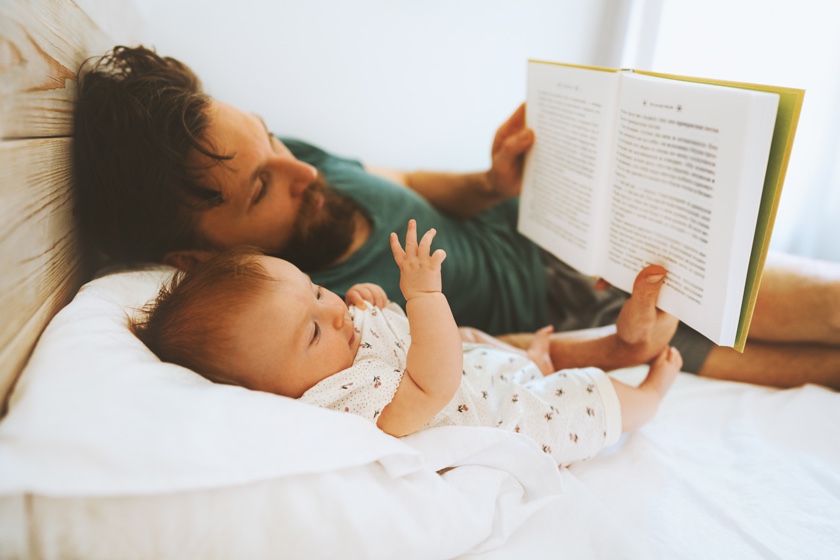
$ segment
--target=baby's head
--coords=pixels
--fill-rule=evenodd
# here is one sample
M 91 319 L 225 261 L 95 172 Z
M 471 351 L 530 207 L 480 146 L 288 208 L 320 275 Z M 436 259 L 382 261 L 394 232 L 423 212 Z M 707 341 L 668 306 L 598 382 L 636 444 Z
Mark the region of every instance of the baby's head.
M 223 252 L 185 273 L 179 273 L 161 291 L 157 299 L 143 310 L 143 316 L 130 322 L 134 332 L 161 360 L 182 365 L 214 381 L 297 398 L 321 380 L 352 365 L 360 344 L 347 306 L 339 296 L 312 283 L 308 276 L 286 261 L 266 256 L 254 249 L 238 248 Z

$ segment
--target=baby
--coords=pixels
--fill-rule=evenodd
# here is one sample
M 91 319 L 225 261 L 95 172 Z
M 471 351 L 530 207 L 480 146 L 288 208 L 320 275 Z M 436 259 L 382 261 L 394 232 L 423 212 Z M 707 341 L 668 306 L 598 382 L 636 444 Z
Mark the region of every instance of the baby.
M 646 378 L 639 387 L 625 386 L 594 367 L 553 372 L 547 352 L 550 329 L 539 330 L 531 347 L 524 351 L 483 336 L 490 344 L 463 343 L 440 283 L 444 251 L 430 251 L 435 231 L 430 229 L 418 243 L 416 222 L 409 221 L 404 249 L 393 232 L 390 245 L 401 274 L 400 288 L 406 300 L 405 312 L 387 299 L 383 289 L 373 284 L 360 284 L 349 289 L 344 299 L 317 285 L 291 263 L 248 249 L 229 250 L 174 279 L 131 327 L 160 359 L 185 366 L 214 381 L 268 392 L 367 417 L 386 433 L 399 437 L 422 429 L 446 425 L 492 426 L 519 432 L 532 438 L 561 465 L 588 458 L 617 440 L 622 431 L 632 431 L 651 418 L 682 365 L 681 357 L 674 348 L 665 349 L 652 363 Z

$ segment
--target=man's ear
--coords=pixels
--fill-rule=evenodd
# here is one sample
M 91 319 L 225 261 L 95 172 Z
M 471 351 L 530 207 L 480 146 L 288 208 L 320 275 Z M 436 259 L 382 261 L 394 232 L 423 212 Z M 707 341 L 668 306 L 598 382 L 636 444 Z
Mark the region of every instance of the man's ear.
M 207 260 L 216 254 L 215 252 L 206 250 L 179 250 L 168 252 L 164 255 L 162 261 L 166 264 L 180 269 L 186 271 L 196 264 Z

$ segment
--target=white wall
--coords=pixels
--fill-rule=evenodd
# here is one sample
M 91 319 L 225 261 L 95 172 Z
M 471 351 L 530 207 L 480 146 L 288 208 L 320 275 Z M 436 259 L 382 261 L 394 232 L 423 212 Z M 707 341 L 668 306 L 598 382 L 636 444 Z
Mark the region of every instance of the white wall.
M 487 167 L 493 133 L 524 98 L 526 62 L 529 57 L 588 64 L 618 64 L 607 58 L 616 50 L 597 42 L 599 28 L 614 28 L 615 15 L 628 0 L 302 0 L 294 1 L 136 0 L 145 22 L 145 43 L 190 65 L 201 77 L 208 92 L 215 97 L 262 115 L 274 132 L 306 139 L 334 152 L 376 164 L 406 169 L 474 170 Z
M 663 0 L 663 9 L 652 68 L 658 71 L 778 85 L 805 89 L 806 93 L 774 230 L 773 247 L 777 249 L 840 262 L 840 157 L 840 108 L 840 35 L 837 30 L 840 19 L 840 3 L 835 0 L 709 0 L 699 3 L 678 0 Z

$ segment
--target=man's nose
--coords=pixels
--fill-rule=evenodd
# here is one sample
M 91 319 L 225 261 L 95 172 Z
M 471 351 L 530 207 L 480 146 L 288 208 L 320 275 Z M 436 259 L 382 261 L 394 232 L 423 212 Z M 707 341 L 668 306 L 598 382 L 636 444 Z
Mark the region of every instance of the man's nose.
M 291 160 L 288 164 L 287 171 L 292 181 L 291 184 L 292 196 L 299 196 L 308 187 L 314 182 L 317 177 L 317 169 L 313 166 L 307 163 L 297 160 Z

